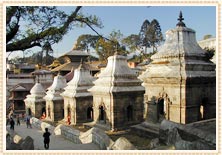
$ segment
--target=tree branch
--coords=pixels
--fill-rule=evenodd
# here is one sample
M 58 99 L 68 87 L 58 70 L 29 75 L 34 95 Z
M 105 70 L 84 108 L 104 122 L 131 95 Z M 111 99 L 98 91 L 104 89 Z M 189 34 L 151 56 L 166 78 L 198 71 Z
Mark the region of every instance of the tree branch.
M 6 44 L 11 40 L 12 40 L 17 33 L 19 29 L 19 25 L 17 24 L 11 29 L 10 27 L 10 33 L 9 31 L 6 35 Z
M 57 39 L 59 40 L 63 37 L 56 38 L 57 37 L 60 35 L 64 35 L 66 33 L 69 26 L 75 19 L 79 10 L 80 10 L 82 6 L 77 6 L 74 12 L 69 16 L 67 20 L 64 24 L 64 25 L 58 28 L 56 27 L 51 27 L 43 31 L 39 34 L 35 34 L 26 38 L 16 41 L 12 43 L 7 44 L 6 46 L 6 52 L 9 52 L 18 50 L 22 50 L 34 47 L 35 46 L 41 46 L 40 41 L 46 37 L 49 36 L 53 39 L 53 37 Z M 7 36 L 6 43 L 8 43 L 15 35 L 18 31 L 19 27 L 18 25 L 15 30 L 14 28 L 9 34 L 8 32 Z

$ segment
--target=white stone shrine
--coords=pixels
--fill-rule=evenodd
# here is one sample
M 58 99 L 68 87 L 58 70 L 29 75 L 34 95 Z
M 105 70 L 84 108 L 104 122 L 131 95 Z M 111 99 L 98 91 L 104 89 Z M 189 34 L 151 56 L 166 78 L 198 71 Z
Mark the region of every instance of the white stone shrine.
M 140 77 L 143 81 L 143 85 L 146 89 L 145 96 L 145 116 L 148 121 L 156 122 L 160 121 L 164 118 L 171 121 L 184 124 L 210 118 L 216 118 L 216 77 L 215 64 L 206 58 L 205 53 L 206 53 L 198 44 L 195 37 L 195 31 L 189 28 L 187 28 L 183 22 L 182 13 L 180 13 L 179 22 L 175 29 L 169 30 L 166 33 L 166 40 L 163 46 L 158 53 L 154 54 L 151 58 L 153 61 L 148 65 L 147 69 Z
M 73 125 L 80 123 L 89 122 L 93 120 L 93 99 L 92 95 L 87 89 L 91 88 L 93 85 L 94 78 L 90 75 L 90 71 L 83 67 L 82 62 L 78 68 L 74 70 L 74 75 L 73 79 L 69 82 L 67 83 L 67 87 L 63 88 L 66 90 L 61 94 L 64 98 L 64 120 L 70 124 L 75 124 Z
M 26 115 L 30 115 L 34 117 L 39 118 L 46 112 L 46 107 L 45 109 L 46 105 L 45 100 L 43 98 L 46 94 L 45 90 L 41 84 L 42 83 L 37 83 L 31 88 L 29 96 L 28 94 L 25 100 L 24 99 L 26 110 Z
M 116 130 L 124 128 L 128 128 L 130 125 L 140 123 L 143 121 L 143 103 L 144 87 L 141 86 L 142 81 L 138 79 L 136 74 L 133 70 L 129 68 L 127 64 L 126 57 L 120 55 L 114 54 L 116 55 L 108 57 L 108 63 L 105 69 L 101 71 L 98 79 L 94 83 L 95 85 L 89 90 L 93 95 L 94 123 L 98 126 L 102 126 L 109 130 Z
M 64 117 L 64 104 L 63 97 L 60 95 L 63 91 L 64 93 L 64 87 L 66 87 L 67 86 L 66 79 L 62 76 L 59 74 L 58 75 L 54 77 L 54 80 L 51 86 L 49 87 L 47 93 L 46 91 L 46 96 L 44 98 L 46 101 L 46 119 L 50 121 L 58 121 L 63 119 Z

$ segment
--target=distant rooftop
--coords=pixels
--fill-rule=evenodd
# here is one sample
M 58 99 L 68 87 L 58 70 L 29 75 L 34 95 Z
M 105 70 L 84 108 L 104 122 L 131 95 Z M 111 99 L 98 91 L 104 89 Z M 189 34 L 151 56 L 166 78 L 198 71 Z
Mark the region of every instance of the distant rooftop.
M 61 56 L 61 57 L 64 56 L 89 56 L 89 54 L 83 51 L 79 50 L 72 50 L 68 52 Z

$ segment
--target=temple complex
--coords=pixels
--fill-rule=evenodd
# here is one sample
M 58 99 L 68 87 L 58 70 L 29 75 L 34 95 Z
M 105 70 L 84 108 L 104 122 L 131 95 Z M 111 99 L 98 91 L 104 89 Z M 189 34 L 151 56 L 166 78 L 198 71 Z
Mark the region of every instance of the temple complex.
M 46 104 L 44 99 L 43 98 L 45 95 L 45 89 L 43 87 L 40 83 L 36 83 L 32 88 L 30 91 L 31 94 L 27 95 L 26 99 L 24 100 L 25 104 L 26 111 L 26 115 L 29 115 L 33 117 L 39 118 L 43 115 L 45 115 L 46 111 L 46 110 L 45 106 L 46 107 L 45 103 Z
M 131 70 L 127 64 L 126 57 L 116 54 L 108 58 L 108 63 L 105 69 L 101 70 L 99 77 L 94 83 L 95 85 L 89 90 L 93 95 L 93 110 L 94 118 L 93 118 L 95 125 L 104 127 L 109 130 L 116 130 L 128 127 L 133 124 L 140 123 L 143 121 L 143 111 L 144 107 L 143 103 L 144 87 L 141 86 L 142 81 L 138 80 L 136 73 Z
M 73 72 L 74 76 L 71 81 L 67 83 L 67 87 L 63 88 L 66 90 L 61 94 L 64 98 L 64 120 L 69 124 L 77 124 L 92 121 L 93 119 L 93 98 L 91 93 L 86 90 L 90 88 L 93 86 L 93 82 L 94 78 L 90 75 L 90 71 L 84 67 L 83 63 L 81 63 L 78 68 Z
M 64 117 L 64 105 L 63 98 L 60 94 L 64 91 L 64 87 L 66 87 L 67 86 L 65 78 L 59 74 L 58 75 L 54 77 L 54 80 L 52 84 L 48 89 L 47 93 L 46 91 L 46 96 L 44 96 L 44 98 L 46 101 L 46 119 L 50 121 L 58 121 L 63 119 Z
M 89 53 L 79 50 L 75 47 L 69 52 L 61 56 L 45 69 L 38 65 L 38 70 L 33 70 L 33 66 L 26 66 L 16 71 L 23 74 L 18 74 L 10 75 L 12 71 L 8 70 L 9 75 L 7 75 L 8 97 L 6 109 L 6 150 L 34 150 L 48 149 L 43 144 L 47 138 L 44 136 L 48 129 L 51 134 L 50 150 L 59 150 L 60 148 L 70 150 L 98 149 L 103 150 L 210 150 L 216 150 L 218 146 L 218 137 L 217 132 L 218 122 L 216 116 L 216 65 L 211 58 L 214 52 L 202 47 L 207 42 L 199 44 L 196 40 L 196 32 L 190 28 L 186 27 L 181 11 L 175 28 L 167 31 L 164 44 L 154 53 L 141 52 L 139 55 L 127 60 L 127 56 L 120 55 L 120 51 L 125 50 L 118 42 L 103 38 L 113 43 L 112 48 L 115 42 L 116 50 L 115 55 L 109 56 L 107 60 L 101 60 L 101 54 L 98 59 L 92 56 L 90 61 Z M 150 24 L 142 25 L 141 30 L 147 34 L 143 42 L 150 43 L 151 28 L 154 28 L 153 21 Z M 216 48 L 215 40 L 210 39 L 208 43 Z M 28 129 L 28 119 L 26 118 L 30 118 L 32 129 Z M 137 42 L 135 38 L 130 36 L 129 40 Z M 18 124 L 14 129 L 13 120 Z M 102 52 L 107 52 L 105 48 L 101 48 Z M 27 121 L 25 124 L 22 120 L 20 126 L 20 119 Z M 153 50 L 158 49 L 154 45 Z M 147 25 L 147 30 L 143 29 Z M 29 63 L 32 60 L 27 59 Z M 16 134 L 21 133 L 21 136 Z
M 147 121 L 155 122 L 159 122 L 164 118 L 171 121 L 184 124 L 194 122 L 205 119 L 214 118 L 216 117 L 216 77 L 215 64 L 206 58 L 205 53 L 206 53 L 197 43 L 195 36 L 195 31 L 187 27 L 183 21 L 182 13 L 180 13 L 179 22 L 175 29 L 169 30 L 166 33 L 166 39 L 165 43 L 158 53 L 154 54 L 151 58 L 153 61 L 147 66 L 147 70 L 139 78 L 143 80 L 143 85 L 146 89 L 145 96 L 145 111 L 144 115 Z

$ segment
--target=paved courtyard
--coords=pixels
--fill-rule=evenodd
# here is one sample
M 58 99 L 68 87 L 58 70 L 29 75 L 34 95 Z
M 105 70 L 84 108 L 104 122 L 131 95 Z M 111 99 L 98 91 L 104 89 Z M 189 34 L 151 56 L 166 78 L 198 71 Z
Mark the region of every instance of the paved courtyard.
M 53 133 L 51 133 L 50 139 L 50 143 L 49 150 L 99 150 L 99 147 L 96 145 L 92 143 L 84 144 L 76 144 L 66 139 L 61 136 L 56 135 Z M 23 139 L 29 136 L 34 139 L 34 149 L 37 150 L 46 150 L 44 149 L 43 136 L 43 131 L 40 130 L 35 127 L 29 128 L 27 128 L 25 123 L 23 122 L 22 121 L 20 126 L 15 126 L 14 134 L 17 134 L 23 138 Z M 8 128 L 10 128 L 10 126 L 8 124 L 7 128 L 10 133 L 14 132 Z

